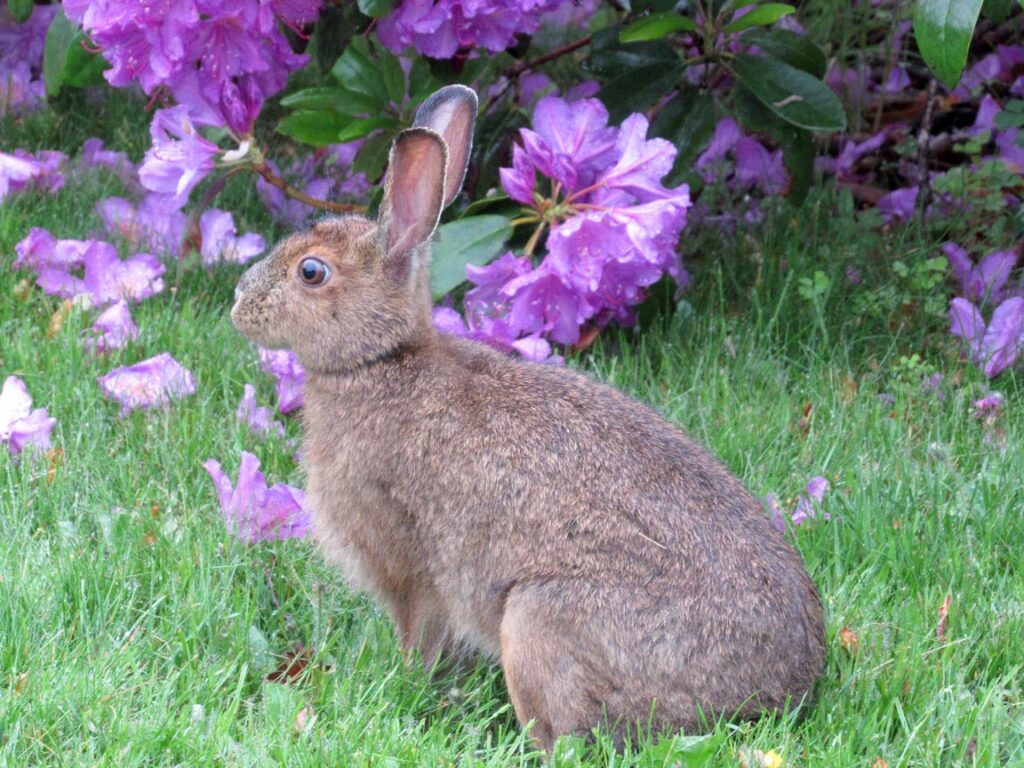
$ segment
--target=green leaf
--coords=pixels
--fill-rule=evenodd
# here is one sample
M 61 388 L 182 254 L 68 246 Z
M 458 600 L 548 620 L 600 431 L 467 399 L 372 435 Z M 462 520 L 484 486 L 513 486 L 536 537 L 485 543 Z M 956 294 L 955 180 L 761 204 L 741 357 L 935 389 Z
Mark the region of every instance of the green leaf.
M 376 130 L 383 128 L 397 129 L 402 126 L 395 117 L 385 115 L 380 117 L 362 118 L 353 120 L 339 132 L 336 138 L 337 143 L 346 143 L 362 137 Z
M 358 6 L 360 11 L 367 16 L 374 18 L 380 18 L 385 16 L 392 10 L 393 4 L 393 0 L 358 0 Z
M 441 298 L 466 280 L 465 267 L 470 264 L 478 266 L 488 263 L 501 253 L 502 249 L 512 232 L 511 224 L 506 217 L 495 215 L 481 215 L 461 219 L 442 225 L 438 230 L 438 236 L 433 245 L 431 267 L 431 289 L 435 298 Z
M 825 53 L 814 43 L 805 37 L 783 29 L 766 30 L 755 29 L 744 35 L 743 40 L 749 44 L 758 46 L 766 53 L 820 79 L 824 77 L 827 67 L 827 59 Z
M 712 134 L 716 120 L 716 115 L 714 99 L 710 91 L 703 91 L 693 86 L 686 86 L 658 112 L 651 124 L 650 135 L 667 139 L 677 147 L 677 154 L 673 167 L 662 181 L 667 186 L 674 186 L 682 181 L 697 156 Z
M 338 134 L 354 120 L 350 116 L 334 112 L 300 110 L 289 115 L 278 124 L 277 131 L 299 141 L 313 146 L 320 147 L 338 142 Z
M 664 41 L 652 41 L 636 43 L 619 43 L 619 32 L 617 28 L 608 28 L 595 33 L 591 45 L 591 52 L 586 64 L 587 68 L 601 78 L 608 79 L 629 73 L 642 67 L 658 64 L 669 65 L 681 63 L 679 57 L 673 47 Z
M 689 18 L 675 13 L 659 13 L 644 17 L 630 24 L 621 31 L 619 39 L 624 43 L 654 40 L 660 39 L 673 32 L 682 31 L 692 32 L 697 30 L 695 22 Z
M 102 72 L 110 66 L 98 53 L 91 53 L 83 48 L 83 44 L 87 39 L 76 24 L 67 19 L 62 10 L 56 13 L 48 29 L 44 46 L 43 67 L 43 77 L 47 94 L 52 97 L 58 93 L 64 84 L 75 87 L 86 87 L 102 82 Z
M 381 60 L 381 76 L 390 101 L 401 106 L 406 92 L 406 76 L 398 58 L 383 49 L 380 54 Z
M 11 16 L 15 22 L 22 23 L 28 20 L 32 14 L 34 6 L 34 0 L 8 0 L 8 6 Z
M 820 80 L 807 73 L 771 56 L 752 56 L 748 54 L 739 54 L 734 59 L 733 70 L 740 81 L 767 107 L 774 113 L 791 124 L 810 130 L 837 131 L 846 127 L 846 116 L 839 100 L 830 88 Z
M 674 87 L 683 72 L 684 68 L 680 61 L 673 64 L 659 63 L 638 68 L 607 81 L 597 95 L 608 109 L 612 122 L 618 122 L 633 112 L 644 111 L 659 100 Z
M 779 143 L 783 151 L 783 161 L 790 179 L 790 185 L 785 194 L 789 202 L 798 207 L 806 197 L 813 183 L 814 159 L 813 144 L 810 133 L 783 120 L 769 109 L 753 94 L 746 88 L 741 85 L 735 89 L 735 113 L 741 124 L 749 131 L 768 133 Z
M 366 97 L 379 110 L 388 106 L 390 99 L 380 69 L 380 64 L 370 58 L 368 45 L 363 38 L 354 38 L 332 69 L 331 73 L 343 88 Z
M 1013 0 L 984 0 L 982 10 L 983 15 L 997 24 L 1000 24 L 1006 20 L 1012 12 Z
M 724 31 L 729 34 L 757 26 L 766 26 L 774 23 L 784 16 L 794 13 L 796 9 L 792 5 L 781 3 L 767 3 L 760 5 L 724 27 Z
M 357 30 L 357 26 L 349 16 L 350 11 L 333 4 L 327 4 L 316 23 L 310 46 L 313 50 L 318 69 L 322 73 L 329 72 L 336 61 L 342 54 Z
M 951 88 L 956 86 L 966 62 L 970 44 L 983 0 L 917 0 L 914 17 L 914 33 L 922 56 L 929 67 L 944 84 Z
M 103 72 L 111 66 L 99 53 L 91 52 L 87 48 L 93 48 L 86 40 L 84 34 L 79 34 L 73 41 L 68 51 L 64 68 L 64 81 L 67 85 L 77 88 L 84 88 L 104 84 Z
M 364 173 L 369 181 L 374 181 L 379 179 L 388 160 L 389 153 L 395 134 L 390 132 L 368 138 L 363 144 L 354 158 L 352 167 L 353 171 Z
M 48 29 L 44 46 L 43 67 L 43 77 L 47 94 L 52 96 L 58 93 L 64 81 L 64 67 L 69 48 L 78 33 L 78 28 L 64 14 L 62 10 L 56 13 Z
M 381 112 L 376 102 L 361 93 L 356 93 L 345 88 L 333 88 L 326 86 L 313 88 L 307 88 L 288 95 L 281 99 L 282 105 L 297 110 L 311 110 L 315 112 L 335 112 L 345 115 L 367 115 Z

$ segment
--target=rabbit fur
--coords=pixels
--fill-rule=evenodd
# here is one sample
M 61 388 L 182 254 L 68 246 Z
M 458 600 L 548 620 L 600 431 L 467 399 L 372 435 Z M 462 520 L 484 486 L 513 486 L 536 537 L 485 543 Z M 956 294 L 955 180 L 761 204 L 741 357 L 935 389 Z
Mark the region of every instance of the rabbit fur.
M 378 221 L 356 216 L 329 218 L 285 240 L 241 277 L 232 314 L 236 328 L 262 346 L 292 349 L 305 367 L 304 454 L 316 541 L 354 586 L 370 591 L 393 618 L 402 647 L 430 666 L 440 654 L 468 647 L 499 657 L 517 717 L 546 751 L 560 734 L 586 734 L 602 723 L 621 736 L 639 723 L 661 729 L 701 730 L 718 715 L 749 717 L 799 703 L 808 693 L 825 663 L 821 602 L 797 552 L 772 525 L 759 502 L 707 451 L 646 405 L 570 369 L 513 359 L 485 345 L 439 333 L 432 324 L 428 270 L 431 239 L 443 209 L 459 192 L 468 161 L 478 100 L 468 88 L 449 85 L 430 98 L 393 146 Z M 310 258 L 326 267 L 327 279 L 313 287 L 300 275 L 320 269 Z

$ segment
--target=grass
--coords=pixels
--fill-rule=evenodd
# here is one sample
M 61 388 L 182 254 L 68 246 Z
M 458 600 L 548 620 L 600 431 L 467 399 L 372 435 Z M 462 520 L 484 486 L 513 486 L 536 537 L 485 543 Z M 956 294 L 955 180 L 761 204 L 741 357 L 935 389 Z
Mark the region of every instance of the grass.
M 116 180 L 98 176 L 70 181 L 60 194 L 13 196 L 0 211 L 0 373 L 23 377 L 35 401 L 58 419 L 53 441 L 64 450 L 62 463 L 16 461 L 0 451 L 0 766 L 540 765 L 513 715 L 497 666 L 485 664 L 434 679 L 403 666 L 389 620 L 368 600 L 350 593 L 304 540 L 246 547 L 225 531 L 202 461 L 217 457 L 234 474 L 241 450 L 256 452 L 270 481 L 303 482 L 286 439 L 257 440 L 233 415 L 245 382 L 256 382 L 261 403 L 273 402 L 272 382 L 259 371 L 254 349 L 232 329 L 227 314 L 238 268 L 168 274 L 174 288 L 138 306 L 139 341 L 105 358 L 91 357 L 78 341 L 91 316 L 73 311 L 55 334 L 49 328 L 59 303 L 36 289 L 17 299 L 12 246 L 34 225 L 64 237 L 82 237 L 99 227 L 93 204 L 119 189 Z M 1024 489 L 1020 382 L 1009 373 L 996 383 L 1007 398 L 1005 412 L 992 428 L 970 417 L 970 404 L 987 386 L 946 339 L 942 314 L 949 286 L 913 269 L 934 252 L 942 233 L 886 229 L 827 188 L 799 212 L 774 208 L 762 229 L 731 241 L 709 232 L 685 244 L 696 284 L 676 311 L 643 312 L 644 331 L 608 331 L 592 351 L 571 361 L 653 405 L 706 444 L 759 495 L 771 492 L 789 502 L 813 474 L 828 476 L 830 522 L 808 524 L 792 534 L 826 604 L 828 663 L 813 706 L 794 716 L 717 728 L 722 739 L 708 765 L 736 766 L 747 749 L 774 750 L 791 766 L 1024 765 Z M 19 146 L 75 150 L 94 132 L 138 157 L 147 143 L 137 104 L 113 97 L 102 111 L 72 95 L 55 111 L 0 125 L 0 152 Z M 108 369 L 167 351 L 197 375 L 198 393 L 163 410 L 121 418 L 95 382 Z M 585 751 L 570 743 L 557 765 L 662 766 L 682 759 L 669 740 L 649 740 L 618 756 L 601 740 Z M 245 179 L 234 179 L 223 202 L 243 225 L 276 236 Z M 301 674 L 286 682 L 269 680 L 299 647 Z M 944 639 L 937 634 L 939 607 L 951 597 Z M 850 265 L 862 269 L 864 283 L 850 287 L 843 274 Z M 946 376 L 937 394 L 921 386 L 933 372 Z M 891 270 L 894 259 L 911 266 L 909 278 Z M 307 718 L 304 732 L 295 733 L 298 712 Z

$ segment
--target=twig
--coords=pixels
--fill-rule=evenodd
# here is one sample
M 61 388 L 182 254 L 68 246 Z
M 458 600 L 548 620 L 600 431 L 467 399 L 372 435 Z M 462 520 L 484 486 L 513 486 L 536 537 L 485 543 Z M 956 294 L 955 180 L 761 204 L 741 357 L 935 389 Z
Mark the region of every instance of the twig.
M 938 80 L 933 76 L 928 83 L 925 108 L 918 136 L 918 154 L 917 158 L 919 191 L 917 208 L 922 220 L 931 198 L 931 186 L 928 170 L 929 158 L 929 140 Z
M 366 205 L 337 203 L 313 197 L 291 186 L 282 178 L 274 173 L 265 162 L 259 162 L 252 165 L 251 169 L 263 177 L 266 181 L 289 197 L 316 208 L 336 213 L 366 212 Z
M 484 113 L 488 112 L 494 105 L 507 91 L 520 75 L 529 70 L 573 52 L 589 44 L 593 38 L 588 35 L 547 53 L 534 59 L 522 61 L 508 68 L 503 74 L 507 81 L 503 87 L 488 99 L 484 109 Z

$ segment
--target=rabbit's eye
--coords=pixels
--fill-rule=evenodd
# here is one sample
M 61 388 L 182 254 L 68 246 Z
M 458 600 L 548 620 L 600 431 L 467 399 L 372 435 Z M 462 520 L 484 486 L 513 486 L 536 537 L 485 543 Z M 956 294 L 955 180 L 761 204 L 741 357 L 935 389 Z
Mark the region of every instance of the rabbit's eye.
M 326 264 L 315 258 L 306 258 L 300 263 L 298 273 L 300 278 L 306 285 L 317 286 L 323 284 L 328 279 L 330 272 Z

